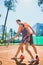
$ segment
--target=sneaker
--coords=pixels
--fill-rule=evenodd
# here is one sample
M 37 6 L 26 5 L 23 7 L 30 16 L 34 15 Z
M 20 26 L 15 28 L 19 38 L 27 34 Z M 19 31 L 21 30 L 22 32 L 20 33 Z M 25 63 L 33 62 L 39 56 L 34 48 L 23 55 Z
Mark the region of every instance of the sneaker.
M 12 57 L 14 58 L 10 58 L 13 60 L 14 60 L 18 57 Z
M 38 55 L 36 55 L 36 59 L 37 63 L 39 63 L 39 59 Z
M 21 54 L 20 59 L 24 59 L 26 57 L 22 55 Z
M 36 60 L 32 59 L 28 62 L 30 63 L 34 63 L 34 61 Z
M 38 60 L 39 62 L 39 58 L 37 54 L 36 56 L 36 60 Z

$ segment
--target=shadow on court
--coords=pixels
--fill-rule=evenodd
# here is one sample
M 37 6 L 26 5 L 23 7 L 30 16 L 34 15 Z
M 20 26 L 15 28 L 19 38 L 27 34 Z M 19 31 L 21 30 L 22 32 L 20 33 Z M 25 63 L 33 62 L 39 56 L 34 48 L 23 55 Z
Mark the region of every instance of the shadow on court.
M 27 65 L 24 63 L 22 63 L 23 59 L 22 58 L 19 62 L 15 57 L 14 59 L 11 60 L 15 60 L 16 64 L 17 65 Z
M 30 65 L 40 65 L 38 64 L 27 64 Z
M 27 64 L 30 65 L 39 65 L 39 62 L 36 61 L 32 64 Z
M 2 61 L 0 61 L 0 65 L 2 65 Z
M 19 62 L 17 59 L 13 59 L 16 61 L 16 65 L 27 65 L 24 63 L 22 63 L 23 59 L 22 58 Z M 39 65 L 37 62 L 33 64 L 27 64 L 30 65 Z
M 4 46 L 0 46 L 0 60 L 3 62 L 0 62 L 1 65 L 29 65 L 29 62 L 28 62 L 30 58 L 31 57 L 27 54 L 29 53 L 26 53 L 25 49 L 24 51 L 25 58 L 22 63 L 22 60 L 19 61 L 18 59 L 12 60 L 10 59 L 14 56 L 15 56 L 17 50 L 19 45 L 13 45 L 11 46 L 7 46 L 9 47 Z M 37 65 L 43 65 L 43 46 L 36 46 L 39 57 L 40 61 L 39 60 L 39 64 L 34 64 Z M 31 46 L 29 46 L 29 48 L 34 56 L 35 58 L 35 54 Z M 21 54 L 21 53 L 17 56 L 19 57 Z

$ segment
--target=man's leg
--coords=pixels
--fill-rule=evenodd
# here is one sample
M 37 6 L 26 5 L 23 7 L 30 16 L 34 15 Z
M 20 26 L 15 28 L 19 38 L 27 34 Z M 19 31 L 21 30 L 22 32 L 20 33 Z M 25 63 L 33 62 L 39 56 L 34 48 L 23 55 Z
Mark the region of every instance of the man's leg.
M 38 58 L 37 50 L 34 44 L 33 43 L 33 37 L 34 36 L 30 35 L 30 44 L 33 48 L 36 55 L 36 58 L 39 62 L 39 56 Z
M 28 61 L 31 63 L 35 62 L 34 61 L 34 58 L 31 52 L 30 51 L 29 49 L 28 51 L 28 42 L 25 47 L 26 51 L 27 51 L 31 58 L 32 59 Z
M 39 63 L 39 58 L 37 52 L 37 50 L 34 44 L 30 45 L 32 46 L 36 55 L 36 59 Z
M 33 48 L 36 55 L 37 55 L 37 50 L 34 44 L 33 43 L 33 37 L 31 33 L 30 38 L 30 44 Z
M 15 56 L 16 58 L 19 53 L 21 49 L 22 54 L 23 52 L 23 44 L 22 42 L 19 46 L 19 47 Z
M 33 60 L 34 58 L 31 52 L 30 51 L 29 49 L 28 51 L 28 44 L 27 42 L 25 48 L 28 53 L 31 57 Z
M 21 46 L 21 54 L 23 54 L 24 53 L 24 50 L 23 50 L 23 45 Z M 22 43 L 23 44 L 23 43 Z
M 37 55 L 37 50 L 34 44 L 30 45 L 32 46 L 36 55 Z

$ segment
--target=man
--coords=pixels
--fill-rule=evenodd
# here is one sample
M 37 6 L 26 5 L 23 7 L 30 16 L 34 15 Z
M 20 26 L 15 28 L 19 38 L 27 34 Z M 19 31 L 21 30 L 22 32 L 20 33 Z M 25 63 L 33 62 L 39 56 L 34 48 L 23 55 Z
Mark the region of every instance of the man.
M 38 60 L 39 62 L 39 60 L 36 48 L 33 43 L 33 39 L 32 34 L 35 34 L 34 30 L 31 28 L 31 26 L 26 23 L 21 23 L 21 20 L 17 19 L 19 20 L 16 20 L 16 21 L 19 26 L 17 34 L 10 39 L 8 40 L 12 40 L 18 36 L 19 36 L 20 33 L 22 33 L 22 40 L 20 44 L 17 52 L 15 56 L 16 58 L 19 53 L 21 49 L 22 54 L 21 54 L 20 58 L 24 58 L 23 51 L 23 45 L 25 45 L 25 48 L 28 53 L 29 54 L 31 58 L 30 62 L 34 62 L 34 58 L 32 54 L 28 48 L 28 44 L 30 44 L 33 48 L 36 55 L 36 60 Z

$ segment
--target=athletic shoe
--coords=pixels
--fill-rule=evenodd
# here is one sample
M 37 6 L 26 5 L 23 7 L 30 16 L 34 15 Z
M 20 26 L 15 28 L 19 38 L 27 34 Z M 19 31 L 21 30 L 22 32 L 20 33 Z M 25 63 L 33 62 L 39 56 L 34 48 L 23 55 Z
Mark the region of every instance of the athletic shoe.
M 11 58 L 11 59 L 15 60 L 17 57 L 15 57 Z
M 26 57 L 22 55 L 21 54 L 20 59 L 24 59 Z
M 39 65 L 39 58 L 37 54 L 36 56 L 36 60 Z
M 28 62 L 30 63 L 34 63 L 34 61 L 36 60 L 32 59 Z
M 39 62 L 39 58 L 37 54 L 36 56 L 36 60 L 38 60 Z

